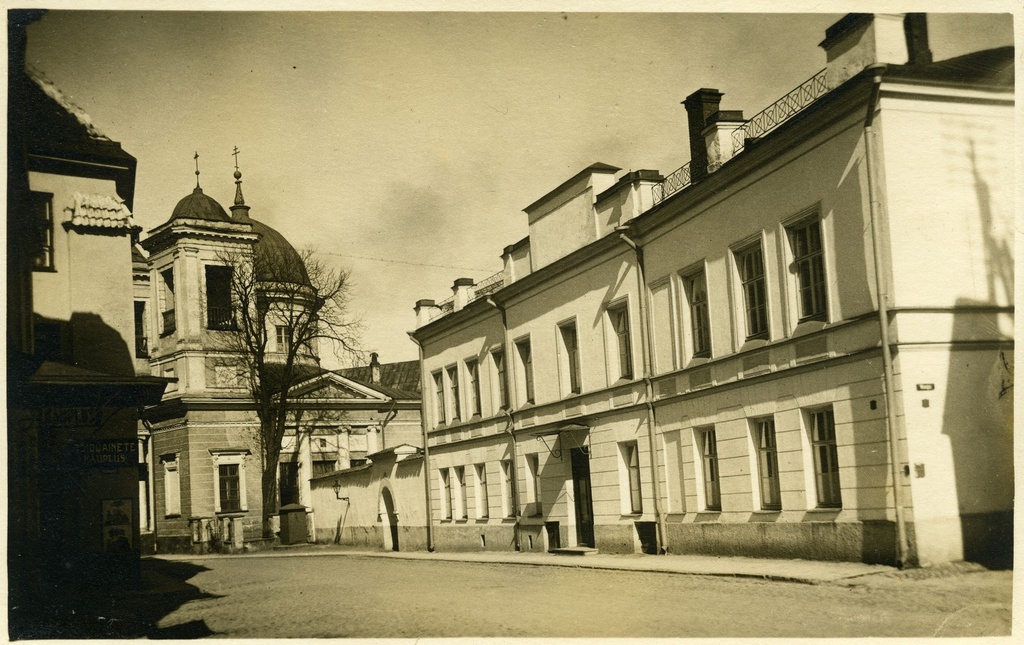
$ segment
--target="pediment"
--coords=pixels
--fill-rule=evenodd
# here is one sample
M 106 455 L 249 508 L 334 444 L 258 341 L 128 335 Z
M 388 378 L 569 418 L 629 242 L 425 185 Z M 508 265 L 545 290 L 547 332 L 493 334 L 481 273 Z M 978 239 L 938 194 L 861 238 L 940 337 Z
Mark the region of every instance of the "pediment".
M 294 398 L 302 399 L 363 400 L 387 400 L 382 394 L 336 374 L 332 373 L 327 373 L 309 380 L 296 386 Z

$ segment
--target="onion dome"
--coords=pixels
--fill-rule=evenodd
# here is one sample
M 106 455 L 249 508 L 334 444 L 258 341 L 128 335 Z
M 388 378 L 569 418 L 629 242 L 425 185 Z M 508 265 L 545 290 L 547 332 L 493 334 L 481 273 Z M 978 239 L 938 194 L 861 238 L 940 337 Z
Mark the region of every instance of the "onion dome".
M 254 252 L 259 258 L 267 260 L 259 263 L 261 271 L 257 278 L 264 281 L 283 282 L 311 286 L 307 271 L 300 255 L 284 236 L 271 227 L 255 219 L 250 219 L 249 222 L 253 227 L 254 232 L 258 233 L 260 237 L 255 246 Z

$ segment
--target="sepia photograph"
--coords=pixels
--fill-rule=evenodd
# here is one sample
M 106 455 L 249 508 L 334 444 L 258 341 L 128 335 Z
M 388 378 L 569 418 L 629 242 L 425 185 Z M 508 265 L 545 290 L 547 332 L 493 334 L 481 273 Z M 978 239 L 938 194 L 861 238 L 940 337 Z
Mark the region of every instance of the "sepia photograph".
M 894 13 L 867 13 L 858 3 L 713 5 L 529 2 L 484 8 L 456 3 L 133 3 L 116 8 L 61 2 L 7 9 L 7 639 L 622 639 L 1014 637 L 1014 492 L 1015 245 L 1021 194 L 1015 85 L 1020 6 L 992 1 L 970 8 L 907 1 Z

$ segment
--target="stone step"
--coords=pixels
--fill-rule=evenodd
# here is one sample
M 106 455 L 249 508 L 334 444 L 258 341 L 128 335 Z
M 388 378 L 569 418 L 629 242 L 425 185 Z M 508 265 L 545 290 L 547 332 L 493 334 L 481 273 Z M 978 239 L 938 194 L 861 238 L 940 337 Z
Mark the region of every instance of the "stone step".
M 562 555 L 583 556 L 598 554 L 598 549 L 584 546 L 577 546 L 575 547 L 569 547 L 552 549 L 548 552 L 558 555 Z

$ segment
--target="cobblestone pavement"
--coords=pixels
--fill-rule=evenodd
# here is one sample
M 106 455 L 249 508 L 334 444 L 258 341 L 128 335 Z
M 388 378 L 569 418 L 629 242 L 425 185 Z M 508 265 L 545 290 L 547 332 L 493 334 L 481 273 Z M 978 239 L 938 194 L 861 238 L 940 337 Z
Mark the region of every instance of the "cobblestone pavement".
M 595 568 L 575 566 L 526 566 L 515 563 L 370 556 L 362 553 L 328 557 L 308 552 L 283 557 L 268 555 L 144 560 L 148 589 L 118 598 L 92 618 L 93 635 L 186 638 L 209 636 L 242 638 L 315 637 L 404 638 L 455 637 L 672 637 L 1007 636 L 1011 626 L 1012 571 L 989 571 L 977 565 L 964 564 L 927 570 L 885 570 L 806 584 L 734 576 L 668 575 L 663 571 Z

